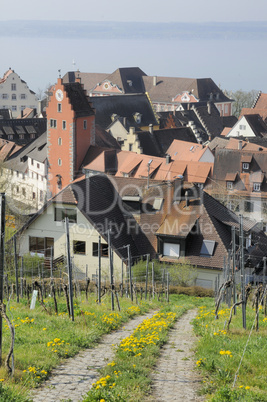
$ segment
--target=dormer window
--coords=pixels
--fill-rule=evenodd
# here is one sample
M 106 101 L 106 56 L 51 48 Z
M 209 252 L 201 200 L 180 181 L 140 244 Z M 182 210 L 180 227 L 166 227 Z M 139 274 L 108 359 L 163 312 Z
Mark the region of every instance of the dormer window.
M 248 171 L 249 169 L 249 163 L 246 163 L 246 162 L 242 164 L 243 171 Z
M 142 117 L 141 113 L 138 112 L 134 114 L 134 118 L 137 124 L 140 124 L 141 122 L 141 117 Z
M 228 190 L 232 190 L 233 188 L 233 182 L 231 181 L 227 181 L 227 188 Z
M 259 183 L 253 183 L 253 191 L 258 192 L 262 191 L 261 190 L 261 184 Z

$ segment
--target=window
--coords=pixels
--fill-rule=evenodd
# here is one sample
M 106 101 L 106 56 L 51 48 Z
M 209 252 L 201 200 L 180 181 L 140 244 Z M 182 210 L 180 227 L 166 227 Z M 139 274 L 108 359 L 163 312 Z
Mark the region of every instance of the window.
M 34 165 L 34 161 L 35 160 L 31 159 L 31 165 Z
M 8 94 L 2 94 L 2 99 L 8 99 Z
M 165 256 L 176 257 L 176 258 L 180 256 L 180 244 L 170 243 L 164 243 L 163 246 L 163 255 Z
M 215 246 L 215 241 L 211 240 L 203 240 L 202 247 L 201 246 L 200 256 L 207 257 L 211 257 L 213 254 Z
M 59 221 L 60 222 L 65 220 L 65 218 L 68 218 L 70 223 L 76 223 L 77 221 L 77 213 L 76 209 L 64 208 L 56 207 L 55 210 L 55 221 Z
M 85 119 L 83 122 L 83 129 L 87 129 L 87 122 Z
M 14 83 L 11 84 L 11 89 L 12 91 L 16 91 L 16 84 Z
M 37 237 L 31 237 L 30 235 L 29 240 L 29 251 L 32 252 L 37 253 L 44 254 L 45 248 L 45 238 Z
M 76 254 L 80 254 L 85 255 L 86 253 L 86 242 L 84 241 L 73 241 L 73 253 Z
M 229 181 L 227 181 L 227 189 L 232 190 L 233 188 L 233 182 Z
M 26 189 L 24 188 L 22 188 L 22 193 L 23 197 L 26 197 Z
M 66 122 L 64 119 L 62 122 L 62 129 L 65 130 L 66 130 Z
M 13 140 L 13 135 L 8 135 L 8 140 Z
M 254 183 L 253 186 L 253 191 L 258 192 L 262 191 L 261 190 L 261 184 L 259 183 Z
M 27 106 L 23 105 L 21 107 L 21 111 L 23 111 L 26 107 Z
M 58 139 L 58 145 L 61 146 L 62 144 L 62 139 L 60 136 Z
M 242 166 L 243 166 L 243 170 L 248 170 L 249 168 L 249 163 L 243 163 Z
M 244 211 L 247 212 L 253 212 L 254 210 L 254 205 L 252 201 L 245 201 L 244 204 Z
M 26 99 L 26 94 L 21 94 L 20 97 L 20 99 Z
M 35 138 L 35 134 L 33 132 L 31 135 L 30 133 L 30 138 L 33 139 Z
M 109 256 L 108 249 L 108 245 L 106 244 L 102 244 L 101 242 L 100 247 L 100 253 L 101 257 L 107 257 Z M 93 256 L 98 257 L 98 243 L 92 243 L 93 248 L 92 252 Z
M 129 151 L 132 151 L 133 145 L 134 144 L 129 144 Z
M 39 169 L 40 168 L 40 164 L 38 162 L 37 164 L 37 168 Z
M 228 114 L 228 105 L 227 103 L 224 107 L 225 114 Z
M 47 257 L 51 257 L 51 250 L 53 255 L 54 244 L 54 240 L 53 238 L 45 237 L 33 237 L 29 236 L 29 251 L 32 253 L 36 253 L 45 255 Z
M 61 158 L 58 158 L 58 166 L 61 166 L 62 165 L 62 161 Z
M 36 193 L 34 191 L 32 194 L 32 199 L 36 199 Z
M 57 126 L 57 120 L 53 119 L 50 119 L 50 127 L 52 128 L 56 128 Z
M 16 186 L 16 192 L 19 193 L 19 186 Z
M 241 130 L 245 130 L 246 129 L 246 125 L 239 125 L 239 129 Z
M 24 134 L 19 134 L 19 139 L 24 139 Z
M 17 111 L 17 106 L 13 105 L 12 107 L 12 111 Z
M 59 107 L 57 107 L 58 111 L 58 112 L 62 112 L 62 104 L 60 103 L 59 102 L 57 106 Z
M 16 94 L 12 94 L 12 100 L 16 100 Z

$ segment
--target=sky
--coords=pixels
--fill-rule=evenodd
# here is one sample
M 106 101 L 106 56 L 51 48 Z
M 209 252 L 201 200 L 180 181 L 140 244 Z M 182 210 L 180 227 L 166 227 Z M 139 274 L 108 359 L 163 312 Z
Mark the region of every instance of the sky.
M 267 20 L 267 0 L 224 0 L 220 2 L 213 0 L 168 0 L 166 3 L 161 0 L 135 0 L 133 3 L 126 0 L 99 0 L 95 1 L 89 0 L 55 0 L 48 0 L 40 5 L 36 0 L 12 0 L 12 4 L 7 1 L 2 1 L 1 8 L 0 20 L 77 20 L 100 21 L 136 21 L 159 22 L 216 22 L 220 21 L 224 22 L 254 21 L 263 21 Z

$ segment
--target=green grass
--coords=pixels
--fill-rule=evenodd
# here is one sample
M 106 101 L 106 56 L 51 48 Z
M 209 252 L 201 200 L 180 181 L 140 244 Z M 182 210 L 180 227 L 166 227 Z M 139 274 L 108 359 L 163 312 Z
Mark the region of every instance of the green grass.
M 37 302 L 35 310 L 30 310 L 26 300 L 21 300 L 20 303 L 11 302 L 7 309 L 7 314 L 15 327 L 15 345 L 14 349 L 15 371 L 13 378 L 8 378 L 5 368 L 0 366 L 0 382 L 2 386 L 0 392 L 7 392 L 10 388 L 17 398 L 10 395 L 10 401 L 24 401 L 27 391 L 37 386 L 48 377 L 52 369 L 58 365 L 63 359 L 74 356 L 82 349 L 94 346 L 98 342 L 102 335 L 118 328 L 135 315 L 144 313 L 152 309 L 156 309 L 161 304 L 156 301 L 142 301 L 138 307 L 132 305 L 131 300 L 125 298 L 120 301 L 121 307 L 121 313 L 115 306 L 115 312 L 111 311 L 110 296 L 105 296 L 101 306 L 96 303 L 95 296 L 91 295 L 88 301 L 74 300 L 75 322 L 70 320 L 66 311 L 66 304 L 63 299 L 58 302 L 59 315 L 55 315 L 51 297 L 44 301 L 50 315 Z M 10 344 L 10 330 L 3 320 L 3 360 L 5 360 Z
M 150 374 L 156 362 L 163 344 L 167 342 L 168 338 L 168 332 L 178 318 L 188 310 L 200 305 L 203 301 L 203 299 L 181 295 L 172 295 L 169 304 L 161 307 L 160 311 L 151 319 L 146 321 L 142 324 L 133 332 L 133 336 L 130 336 L 123 340 L 117 348 L 114 360 L 101 370 L 101 378 L 96 382 L 91 390 L 84 399 L 84 402 L 94 402 L 98 401 L 121 402 L 125 401 L 129 402 L 133 401 L 137 402 L 142 401 L 149 396 L 151 389 L 150 387 L 151 383 Z
M 194 321 L 194 325 L 195 331 L 199 338 L 197 349 L 196 364 L 201 371 L 203 376 L 202 393 L 206 395 L 209 401 L 240 401 L 244 402 L 257 401 L 267 401 L 267 368 L 266 364 L 267 348 L 267 319 L 264 317 L 263 310 L 260 310 L 259 321 L 259 331 L 253 330 L 247 346 L 246 345 L 255 317 L 255 312 L 248 304 L 246 319 L 247 323 L 246 330 L 243 329 L 242 320 L 242 308 L 238 306 L 236 317 L 234 315 L 228 332 L 226 329 L 229 316 L 229 309 L 225 308 L 220 310 L 218 320 L 215 320 L 214 311 L 211 307 L 205 307 L 201 308 L 198 316 Z M 245 349 L 245 354 L 238 372 L 238 368 Z

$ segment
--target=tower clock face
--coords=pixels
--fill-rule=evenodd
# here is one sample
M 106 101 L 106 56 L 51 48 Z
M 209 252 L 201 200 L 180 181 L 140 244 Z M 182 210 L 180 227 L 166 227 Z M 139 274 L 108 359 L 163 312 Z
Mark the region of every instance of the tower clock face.
M 63 91 L 60 89 L 59 88 L 56 92 L 55 96 L 56 96 L 57 101 L 59 101 L 59 102 L 63 100 Z

